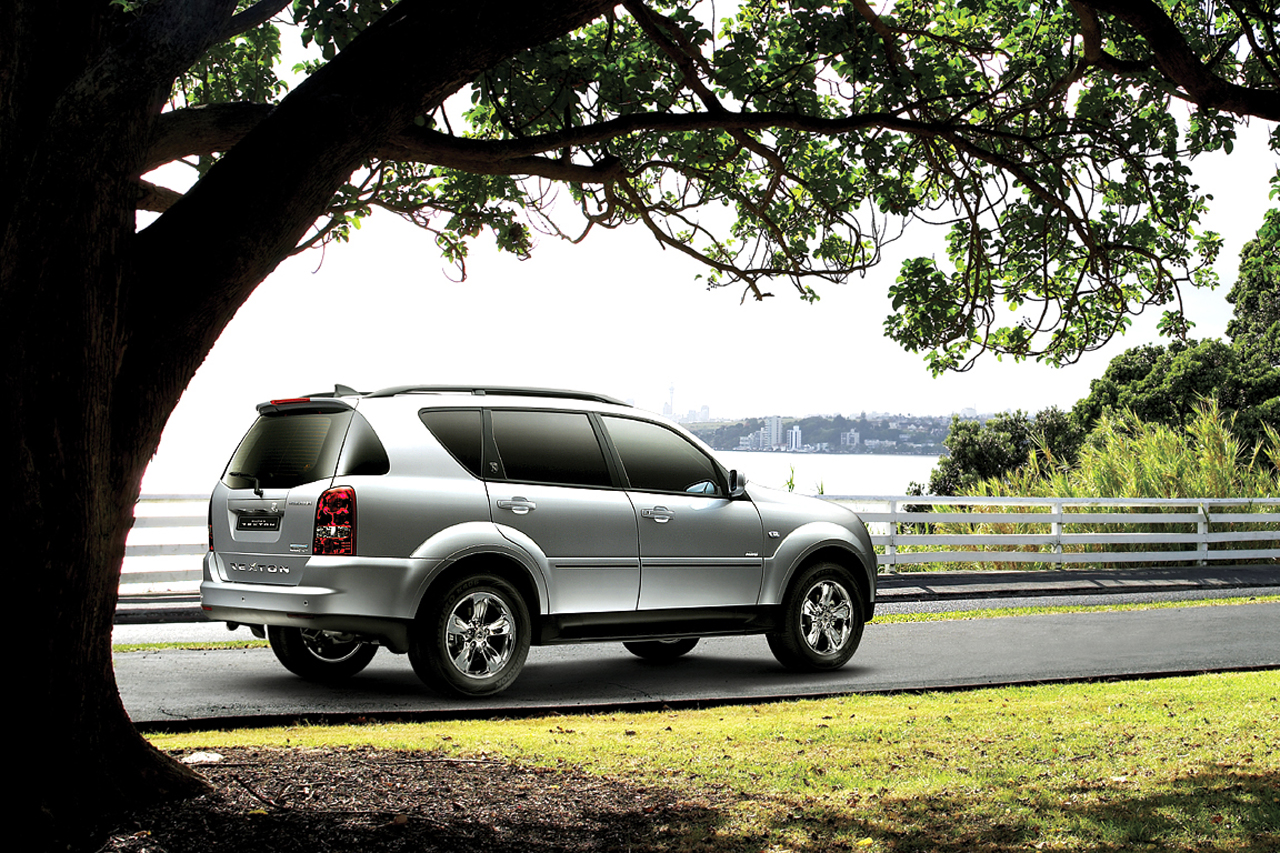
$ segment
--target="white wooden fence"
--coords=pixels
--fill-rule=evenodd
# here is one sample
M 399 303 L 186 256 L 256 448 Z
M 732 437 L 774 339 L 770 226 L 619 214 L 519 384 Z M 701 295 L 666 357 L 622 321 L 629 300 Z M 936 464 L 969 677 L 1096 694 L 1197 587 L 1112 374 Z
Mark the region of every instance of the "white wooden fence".
M 892 571 L 897 566 L 927 563 L 1036 563 L 1054 565 L 1142 564 L 1184 562 L 1203 565 L 1213 561 L 1280 560 L 1280 498 L 1162 499 L 995 498 L 895 496 L 823 496 L 854 508 L 868 525 L 878 552 L 879 567 Z
M 127 540 L 120 589 L 121 595 L 157 591 L 196 592 L 202 577 L 202 559 L 208 548 L 208 495 L 144 495 L 135 506 L 135 521 Z
M 1145 564 L 1180 561 L 1204 564 L 1211 561 L 1264 559 L 1280 562 L 1280 498 L 1182 499 L 1161 500 L 1034 498 L 941 498 L 910 496 L 822 496 L 857 510 L 871 531 L 881 569 L 892 571 L 903 565 L 930 563 L 1038 563 L 1054 565 Z M 127 545 L 120 590 L 123 595 L 155 591 L 192 592 L 199 588 L 202 558 L 207 549 L 207 497 L 198 495 L 144 496 L 138 503 Z M 984 532 L 954 532 L 937 530 L 941 524 L 983 524 Z M 931 512 L 909 512 L 907 507 L 931 507 Z M 1170 529 L 1133 531 L 1134 525 Z M 1018 532 L 1000 532 L 999 526 L 1018 527 Z

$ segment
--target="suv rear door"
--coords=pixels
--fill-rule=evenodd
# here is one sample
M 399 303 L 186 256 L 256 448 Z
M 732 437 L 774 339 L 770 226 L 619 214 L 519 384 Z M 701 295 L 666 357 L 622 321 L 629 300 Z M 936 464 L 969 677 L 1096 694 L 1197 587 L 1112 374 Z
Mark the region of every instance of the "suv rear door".
M 635 514 L 625 492 L 614 488 L 614 477 L 587 413 L 544 410 L 494 409 L 488 412 L 493 442 L 485 460 L 491 515 L 496 525 L 526 535 L 549 560 L 551 575 L 549 609 L 552 614 L 634 611 L 641 583 Z

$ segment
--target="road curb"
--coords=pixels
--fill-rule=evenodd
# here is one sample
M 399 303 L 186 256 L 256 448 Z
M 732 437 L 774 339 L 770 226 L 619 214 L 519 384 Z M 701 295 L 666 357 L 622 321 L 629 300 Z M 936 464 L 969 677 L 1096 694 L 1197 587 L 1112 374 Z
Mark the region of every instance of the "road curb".
M 883 574 L 878 580 L 877 601 L 887 603 L 974 599 L 1106 595 L 1198 591 L 1217 591 L 1235 589 L 1280 587 L 1280 568 L 1268 566 L 1228 566 L 1123 570 L 1111 571 L 1073 570 L 911 573 Z

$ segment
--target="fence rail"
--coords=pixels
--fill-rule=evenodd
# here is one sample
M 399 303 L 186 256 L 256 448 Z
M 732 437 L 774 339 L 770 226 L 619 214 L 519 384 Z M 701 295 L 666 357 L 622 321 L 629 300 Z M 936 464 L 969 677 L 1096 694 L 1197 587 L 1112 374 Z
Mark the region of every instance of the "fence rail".
M 911 496 L 822 496 L 855 509 L 868 525 L 878 552 L 879 567 L 892 572 L 898 566 L 938 563 L 982 564 L 999 563 L 1039 563 L 1052 565 L 1147 564 L 1178 561 L 1202 564 L 1223 560 L 1280 560 L 1280 498 L 1177 499 L 945 498 Z M 134 526 L 128 538 L 121 582 L 122 594 L 154 590 L 195 591 L 201 579 L 201 560 L 207 549 L 207 497 L 199 495 L 145 495 L 136 505 Z M 1119 525 L 1165 528 L 1157 530 L 1115 530 Z M 1001 531 L 999 526 L 1041 528 L 1034 531 Z M 945 529 L 965 525 L 981 531 Z M 1178 530 L 1176 525 L 1194 526 L 1195 530 Z

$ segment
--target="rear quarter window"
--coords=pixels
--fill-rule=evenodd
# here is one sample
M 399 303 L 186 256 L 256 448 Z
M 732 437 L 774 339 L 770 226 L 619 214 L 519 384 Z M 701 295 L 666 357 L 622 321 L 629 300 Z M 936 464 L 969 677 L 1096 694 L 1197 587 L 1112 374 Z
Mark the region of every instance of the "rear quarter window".
M 352 418 L 343 447 L 341 461 L 337 472 L 338 476 L 376 476 L 388 473 L 390 469 L 389 459 L 382 443 L 374 429 L 363 416 L 357 412 Z
M 423 409 L 419 414 L 420 419 L 435 437 L 458 462 L 477 478 L 482 477 L 482 418 L 480 410 Z

